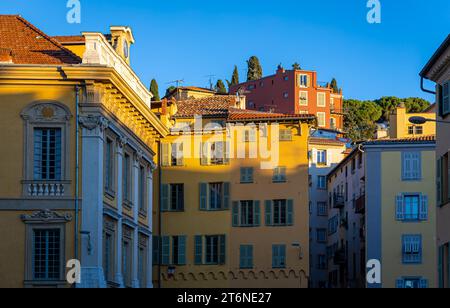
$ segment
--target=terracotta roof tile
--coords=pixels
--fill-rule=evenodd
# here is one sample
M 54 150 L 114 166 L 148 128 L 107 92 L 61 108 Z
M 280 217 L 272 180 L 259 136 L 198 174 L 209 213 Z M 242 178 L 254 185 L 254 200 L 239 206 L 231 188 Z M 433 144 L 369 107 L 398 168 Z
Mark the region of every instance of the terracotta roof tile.
M 69 43 L 84 43 L 85 41 L 85 37 L 81 35 L 77 36 L 78 35 L 72 35 L 70 36 L 53 36 L 52 38 L 62 44 Z
M 431 143 L 436 141 L 436 136 L 434 135 L 426 135 L 428 136 L 413 137 L 394 139 L 384 139 L 369 141 L 365 142 L 364 145 L 374 145 L 393 144 L 398 144 L 419 143 Z
M 309 139 L 309 143 L 312 144 L 325 145 L 344 146 L 345 146 L 346 143 L 343 142 L 338 140 L 328 138 L 324 138 L 310 137 Z
M 10 50 L 13 64 L 37 64 L 50 65 L 73 64 L 77 64 L 81 63 L 81 59 L 63 46 L 54 39 L 48 36 L 21 17 L 17 15 L 0 15 L 0 48 Z

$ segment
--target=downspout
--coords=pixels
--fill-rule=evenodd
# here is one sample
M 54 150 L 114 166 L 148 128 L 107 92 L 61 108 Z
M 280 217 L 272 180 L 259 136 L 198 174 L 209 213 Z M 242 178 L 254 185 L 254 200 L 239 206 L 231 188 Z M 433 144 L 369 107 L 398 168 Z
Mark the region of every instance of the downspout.
M 76 113 L 76 126 L 75 149 L 76 155 L 75 178 L 75 232 L 74 236 L 75 250 L 75 260 L 79 260 L 78 250 L 78 246 L 79 220 L 79 93 L 80 89 L 79 85 L 75 85 L 75 95 L 76 107 L 75 105 Z
M 424 92 L 435 95 L 438 94 L 434 91 L 433 91 L 425 89 L 424 84 L 424 78 L 425 77 L 421 76 L 421 90 Z
M 161 212 L 162 196 L 161 194 L 162 190 L 162 167 L 161 169 L 162 163 L 161 165 L 162 157 L 162 145 L 163 144 L 159 143 L 159 149 L 158 170 L 158 184 L 159 188 L 158 197 L 159 202 L 158 211 L 158 221 L 159 219 L 158 228 L 158 281 L 158 288 L 161 289 L 161 263 L 162 253 L 161 246 L 162 220 L 162 210 Z

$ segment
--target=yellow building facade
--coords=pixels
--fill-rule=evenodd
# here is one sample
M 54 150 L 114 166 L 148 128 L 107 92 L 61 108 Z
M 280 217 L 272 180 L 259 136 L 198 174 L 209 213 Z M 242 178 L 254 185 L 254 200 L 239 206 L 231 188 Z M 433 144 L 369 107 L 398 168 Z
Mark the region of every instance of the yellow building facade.
M 390 116 L 390 128 L 389 130 L 390 138 L 406 138 L 426 136 L 436 135 L 436 114 L 435 110 L 434 105 L 430 106 L 428 109 L 421 113 L 408 113 L 405 105 L 403 103 L 398 106 Z M 432 120 L 420 125 L 413 124 L 408 120 L 412 117 L 424 117 L 425 119 Z
M 113 27 L 111 37 L 121 42 L 122 49 L 114 49 L 109 40 L 102 33 L 85 33 L 77 38 L 72 51 L 62 45 L 60 41 L 47 35 L 21 17 L 0 15 L 0 26 L 2 32 L 0 66 L 0 114 L 1 138 L 5 145 L 0 148 L 0 231 L 3 235 L 0 245 L 0 287 L 151 287 L 153 172 L 157 162 L 159 140 L 169 132 L 150 108 L 151 95 L 129 66 L 129 46 L 134 42 L 129 27 Z M 78 281 L 67 281 L 67 271 L 79 260 L 81 267 L 75 266 L 80 275 Z
M 156 235 L 154 249 L 154 285 L 172 288 L 226 288 L 281 287 L 304 288 L 308 287 L 309 265 L 308 153 L 309 128 L 315 120 L 313 116 L 305 115 L 288 116 L 246 111 L 244 102 L 236 96 L 215 96 L 217 97 L 181 101 L 157 111 L 172 124 L 171 134 L 162 142 L 160 183 L 159 212 L 154 221 Z

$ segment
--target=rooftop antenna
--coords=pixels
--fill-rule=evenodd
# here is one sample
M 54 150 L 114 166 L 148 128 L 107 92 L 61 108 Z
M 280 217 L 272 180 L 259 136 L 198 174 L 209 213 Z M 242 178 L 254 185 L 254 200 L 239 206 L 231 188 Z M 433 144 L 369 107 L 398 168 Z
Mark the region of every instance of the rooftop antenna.
M 179 90 L 180 85 L 184 83 L 184 79 L 178 79 L 180 80 L 176 80 L 166 83 L 167 84 L 175 84 L 176 86 L 176 98 L 178 101 L 179 97 L 179 92 L 180 88 Z
M 206 75 L 205 77 L 209 79 L 209 89 L 212 90 L 213 90 L 213 81 L 212 81 L 215 76 L 216 78 L 216 75 Z

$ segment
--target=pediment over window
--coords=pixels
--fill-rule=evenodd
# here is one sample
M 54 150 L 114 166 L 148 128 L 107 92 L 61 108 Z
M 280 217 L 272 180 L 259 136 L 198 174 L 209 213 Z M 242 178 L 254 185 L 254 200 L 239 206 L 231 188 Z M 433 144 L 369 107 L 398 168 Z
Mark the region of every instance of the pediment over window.
M 25 120 L 32 122 L 38 122 L 42 123 L 51 122 L 65 122 L 69 121 L 72 117 L 70 110 L 66 106 L 59 103 L 55 101 L 38 101 L 33 103 L 23 110 L 21 117 Z
M 45 223 L 64 223 L 72 221 L 72 217 L 71 215 L 67 213 L 63 214 L 60 214 L 54 211 L 48 210 L 42 210 L 44 211 L 39 211 L 34 213 L 30 215 L 21 215 L 21 220 L 26 223 L 40 222 Z

